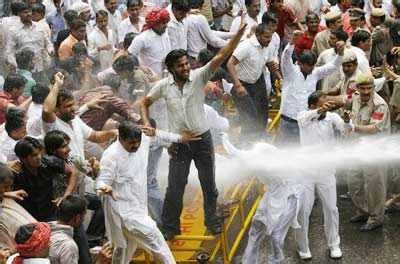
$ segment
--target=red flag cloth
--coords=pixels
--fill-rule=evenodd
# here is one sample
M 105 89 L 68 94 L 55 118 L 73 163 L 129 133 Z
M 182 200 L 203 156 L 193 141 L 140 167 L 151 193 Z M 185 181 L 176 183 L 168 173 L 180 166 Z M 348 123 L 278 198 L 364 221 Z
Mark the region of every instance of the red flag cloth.
M 169 22 L 170 20 L 169 12 L 164 8 L 165 9 L 153 9 L 146 15 L 145 20 L 145 24 L 142 31 L 144 31 L 152 28 L 156 25 L 160 23 L 164 24 Z
M 13 264 L 22 264 L 24 258 L 35 256 L 37 253 L 42 251 L 49 247 L 49 243 L 50 239 L 51 229 L 49 224 L 41 222 L 37 222 L 39 223 L 35 223 L 35 228 L 30 238 L 23 244 L 17 244 L 16 249 L 19 254 L 20 255 L 13 260 Z
M 380 112 L 373 112 L 371 116 L 372 119 L 378 120 L 382 120 L 384 116 L 384 113 Z

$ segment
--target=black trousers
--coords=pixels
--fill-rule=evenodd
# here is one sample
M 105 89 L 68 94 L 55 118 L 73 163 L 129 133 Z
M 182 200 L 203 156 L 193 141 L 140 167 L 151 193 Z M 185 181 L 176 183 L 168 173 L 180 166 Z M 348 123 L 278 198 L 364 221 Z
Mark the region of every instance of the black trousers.
M 248 95 L 242 97 L 238 96 L 234 88 L 232 91 L 232 95 L 238 111 L 241 128 L 241 138 L 244 140 L 248 139 L 253 140 L 258 139 L 264 135 L 268 120 L 268 97 L 266 89 L 264 75 L 262 74 L 256 83 L 252 84 L 241 82 L 247 91 Z
M 91 263 L 91 256 L 89 251 L 89 247 L 87 235 L 82 224 L 77 228 L 74 228 L 74 240 L 76 243 L 78 247 L 79 251 L 79 264 L 86 264 Z
M 214 225 L 216 218 L 216 209 L 218 193 L 215 182 L 215 160 L 213 144 L 210 130 L 201 135 L 201 140 L 192 142 L 188 144 L 172 144 L 168 151 L 170 156 L 169 164 L 168 185 L 165 197 L 162 215 L 162 230 L 169 232 L 173 232 L 180 235 L 180 217 L 183 205 L 183 197 L 186 184 L 190 169 L 191 161 L 193 160 L 198 171 L 198 175 L 202 189 L 204 202 L 205 222 L 206 226 Z

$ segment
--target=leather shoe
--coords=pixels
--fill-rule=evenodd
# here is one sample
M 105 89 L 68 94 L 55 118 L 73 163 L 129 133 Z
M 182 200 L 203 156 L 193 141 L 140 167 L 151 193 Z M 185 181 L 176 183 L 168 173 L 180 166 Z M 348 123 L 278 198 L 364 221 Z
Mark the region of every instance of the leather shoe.
M 173 240 L 176 235 L 180 235 L 180 233 L 178 232 L 171 231 L 167 231 L 163 230 L 162 233 L 165 240 L 168 241 Z
M 366 222 L 368 220 L 368 216 L 364 215 L 356 215 L 352 217 L 351 216 L 350 223 L 355 223 Z
M 383 226 L 383 223 L 379 222 L 375 222 L 371 223 L 367 223 L 365 224 L 360 227 L 360 231 L 370 231 L 374 230 Z
M 207 230 L 213 235 L 217 235 L 221 233 L 222 233 L 222 224 L 220 223 L 215 223 L 215 224 L 208 226 L 207 225 Z

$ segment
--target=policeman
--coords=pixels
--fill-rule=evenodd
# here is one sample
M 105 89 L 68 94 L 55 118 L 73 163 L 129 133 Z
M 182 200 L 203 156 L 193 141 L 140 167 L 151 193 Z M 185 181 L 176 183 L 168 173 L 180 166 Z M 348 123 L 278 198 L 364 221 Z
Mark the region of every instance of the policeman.
M 362 222 L 366 224 L 361 226 L 361 231 L 368 231 L 373 230 L 382 226 L 384 217 L 384 206 L 386 195 L 386 169 L 383 165 L 367 164 L 351 169 L 349 180 L 349 189 L 353 203 L 356 208 L 356 214 L 351 218 L 350 223 Z M 352 121 L 355 126 L 354 131 L 357 135 L 361 136 L 381 134 L 382 135 L 390 133 L 390 115 L 387 103 L 374 90 L 374 80 L 373 75 L 361 73 L 356 78 L 356 92 L 348 102 L 351 103 L 351 115 Z

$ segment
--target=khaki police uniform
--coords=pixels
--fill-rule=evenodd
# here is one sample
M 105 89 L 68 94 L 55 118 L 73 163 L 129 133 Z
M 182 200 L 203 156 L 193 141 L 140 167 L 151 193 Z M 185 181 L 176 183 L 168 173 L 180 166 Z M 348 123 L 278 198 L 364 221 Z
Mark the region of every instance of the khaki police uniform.
M 384 206 L 386 198 L 386 166 L 373 164 L 372 165 L 364 164 L 363 165 L 353 168 L 349 171 L 349 189 L 353 203 L 355 206 L 359 215 L 365 215 L 369 216 L 368 223 L 383 222 L 384 212 Z M 364 125 L 370 125 L 374 124 L 379 129 L 378 133 L 385 134 L 389 134 L 391 126 L 389 109 L 384 99 L 374 92 L 374 94 L 368 103 L 362 103 L 360 97 L 357 92 L 354 94 L 352 100 L 352 123 L 357 126 Z

